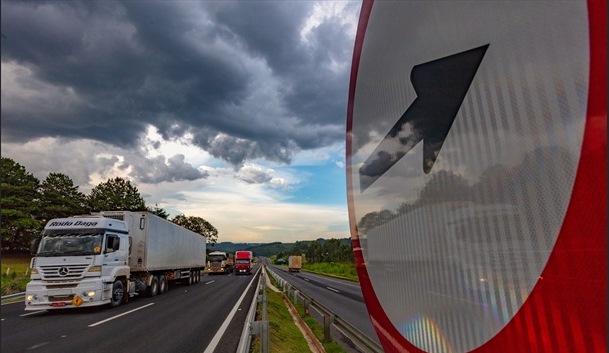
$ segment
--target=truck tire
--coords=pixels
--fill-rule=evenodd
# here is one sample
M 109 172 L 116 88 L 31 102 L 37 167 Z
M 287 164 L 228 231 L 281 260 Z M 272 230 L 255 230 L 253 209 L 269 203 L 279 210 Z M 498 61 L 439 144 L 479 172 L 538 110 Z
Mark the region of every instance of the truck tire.
M 167 292 L 168 288 L 168 281 L 166 276 L 164 275 L 160 275 L 158 276 L 159 288 L 159 294 L 163 294 L 163 293 Z
M 194 271 L 191 271 L 189 275 L 188 282 L 188 284 L 189 286 L 194 284 Z
M 158 277 L 153 275 L 150 286 L 147 288 L 149 297 L 153 297 L 157 295 L 158 294 L 159 286 Z
M 196 277 L 197 283 L 199 283 L 201 278 L 201 272 L 202 271 L 198 270 L 195 272 L 197 273 Z
M 117 280 L 113 283 L 112 288 L 112 290 L 110 302 L 110 306 L 112 307 L 116 307 L 120 305 L 124 300 L 124 294 L 125 296 L 123 283 L 121 280 Z

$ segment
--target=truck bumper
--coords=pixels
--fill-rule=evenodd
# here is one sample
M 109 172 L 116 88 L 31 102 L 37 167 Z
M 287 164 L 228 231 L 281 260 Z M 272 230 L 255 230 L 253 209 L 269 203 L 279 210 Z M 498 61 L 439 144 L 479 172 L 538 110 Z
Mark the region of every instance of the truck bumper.
M 112 283 L 103 283 L 101 278 L 96 278 L 92 279 L 84 279 L 78 282 L 59 283 L 39 281 L 32 281 L 27 284 L 25 298 L 25 311 L 42 310 L 50 310 L 68 308 L 97 306 L 110 303 Z

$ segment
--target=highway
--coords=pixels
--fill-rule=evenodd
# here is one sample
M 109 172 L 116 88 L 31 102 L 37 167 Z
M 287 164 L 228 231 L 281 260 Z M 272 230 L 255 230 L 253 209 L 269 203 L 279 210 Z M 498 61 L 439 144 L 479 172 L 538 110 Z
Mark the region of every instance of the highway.
M 231 275 L 203 275 L 199 283 L 190 286 L 173 285 L 167 293 L 151 298 L 136 298 L 116 308 L 105 307 L 56 310 L 36 312 L 25 312 L 23 302 L 1 305 L 1 342 L 0 349 L 3 353 L 22 352 L 107 352 L 222 353 L 235 353 L 246 315 L 252 300 L 257 282 L 254 275 Z M 226 322 L 224 334 L 217 333 L 232 311 L 236 312 L 232 319 Z M 259 274 L 259 265 L 253 269 Z M 236 306 L 244 293 L 243 300 Z
M 322 304 L 335 314 L 348 322 L 363 333 L 378 343 L 378 337 L 372 326 L 359 284 L 355 282 L 333 278 L 306 272 L 287 272 L 287 268 L 266 264 L 273 271 L 314 300 Z

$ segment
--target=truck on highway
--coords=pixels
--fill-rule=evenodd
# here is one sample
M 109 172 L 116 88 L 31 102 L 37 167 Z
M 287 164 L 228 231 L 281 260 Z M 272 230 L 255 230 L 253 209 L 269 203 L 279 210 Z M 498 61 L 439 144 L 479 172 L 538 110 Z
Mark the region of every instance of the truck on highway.
M 233 272 L 234 264 L 234 255 L 230 253 L 219 251 L 215 251 L 208 254 L 208 270 L 210 274 L 225 274 Z
M 95 214 L 53 219 L 47 223 L 40 237 L 32 241 L 31 250 L 33 256 L 30 266 L 32 271 L 25 295 L 25 310 L 56 309 L 108 305 L 114 307 L 127 302 L 130 297 L 142 294 L 153 296 L 167 292 L 169 281 L 179 281 L 187 286 L 199 282 L 201 273 L 205 266 L 206 238 L 198 234 L 148 212 L 112 211 L 103 211 Z
M 243 274 L 241 273 L 251 274 L 252 270 L 252 265 L 253 255 L 251 251 L 236 251 L 235 256 L 235 274 Z
M 288 257 L 288 266 L 289 272 L 300 272 L 302 265 L 302 256 L 299 256 L 293 255 Z

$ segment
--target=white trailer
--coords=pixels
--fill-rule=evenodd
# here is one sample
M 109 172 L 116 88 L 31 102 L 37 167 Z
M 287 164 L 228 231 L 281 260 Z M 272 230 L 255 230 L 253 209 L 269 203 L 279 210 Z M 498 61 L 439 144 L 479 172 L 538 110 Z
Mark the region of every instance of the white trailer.
M 103 305 L 117 306 L 136 295 L 143 294 L 154 296 L 167 292 L 169 282 L 175 280 L 187 285 L 199 283 L 201 272 L 205 266 L 206 238 L 148 212 L 104 211 L 96 214 L 49 220 L 43 231 L 42 236 L 34 241 L 31 250 L 35 255 L 31 263 L 32 272 L 31 279 L 26 288 L 25 310 L 55 309 L 70 307 L 83 307 Z

